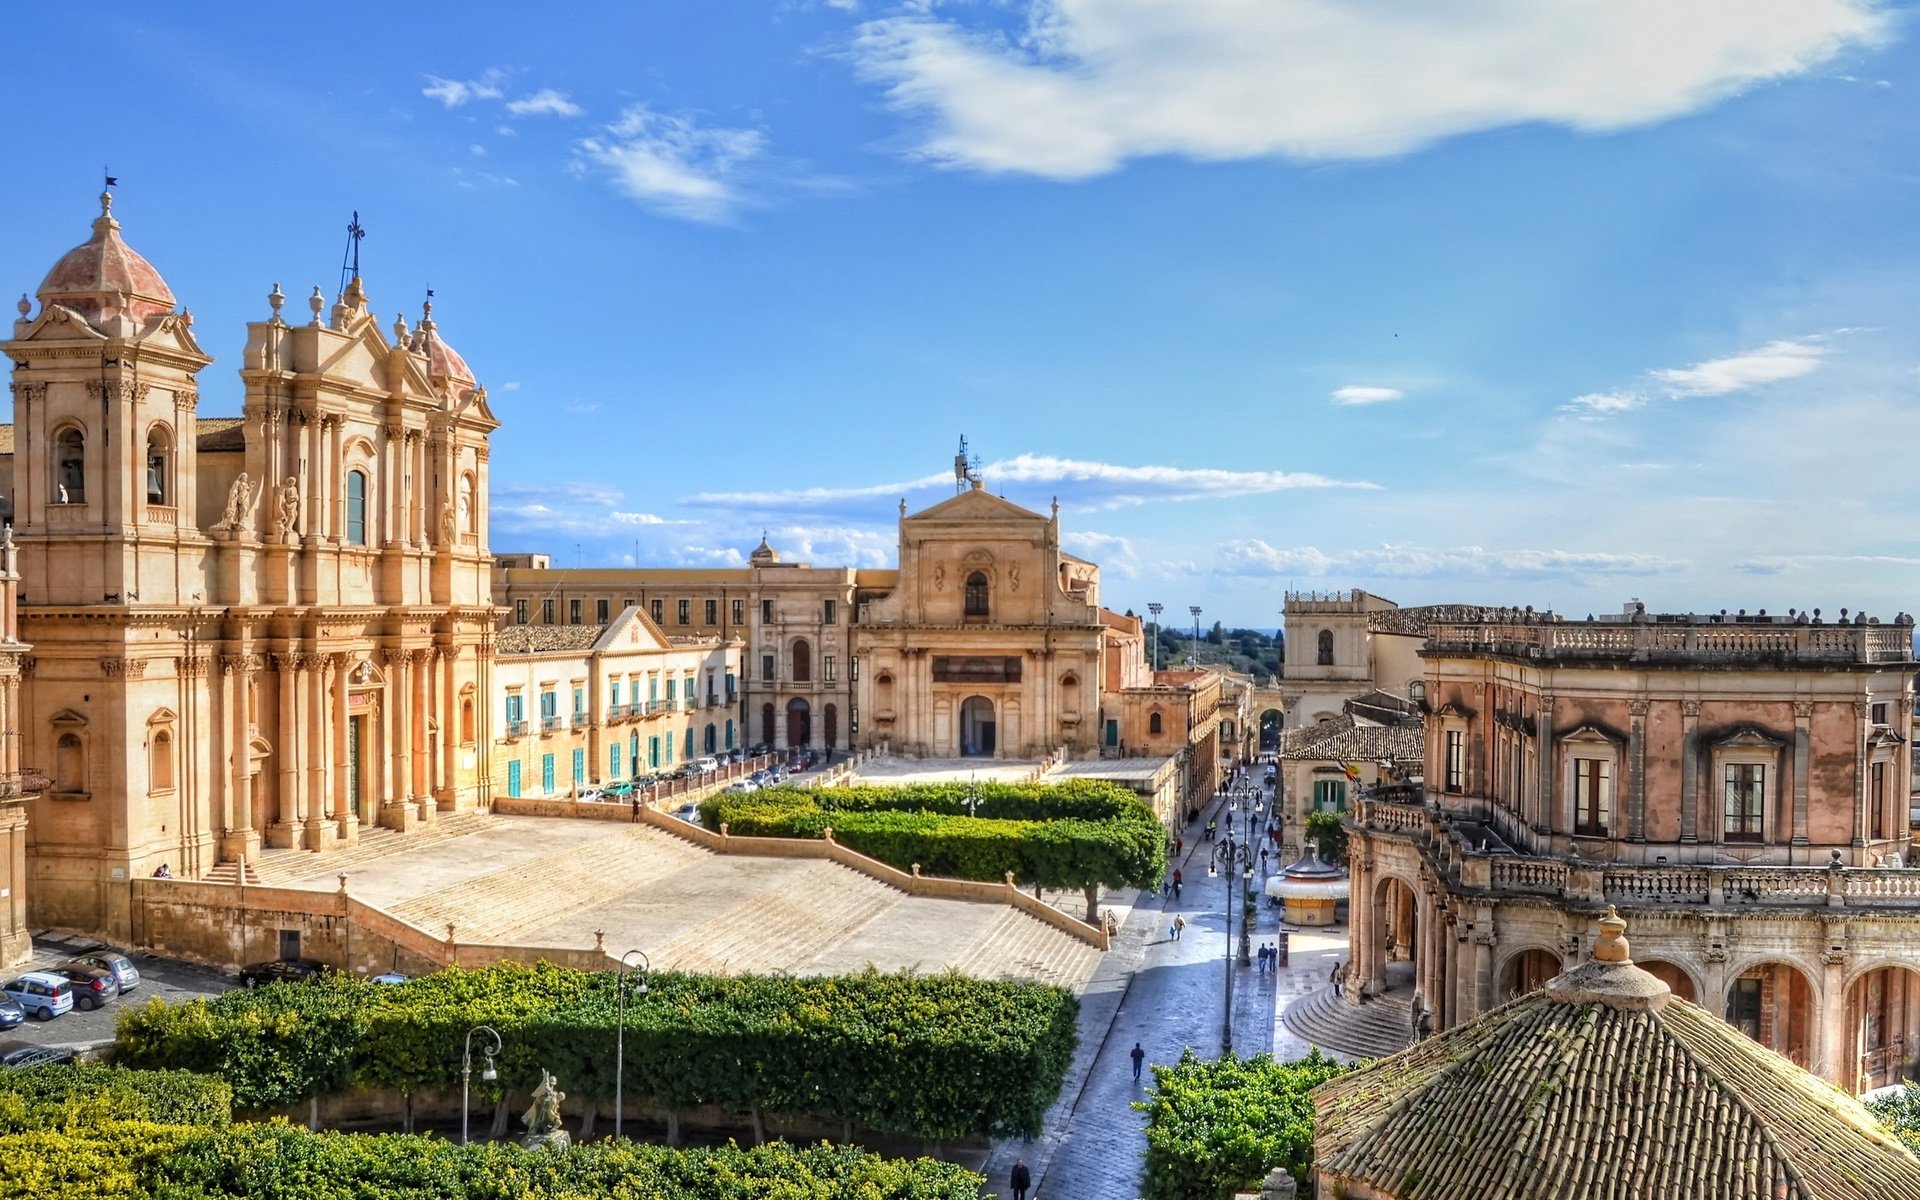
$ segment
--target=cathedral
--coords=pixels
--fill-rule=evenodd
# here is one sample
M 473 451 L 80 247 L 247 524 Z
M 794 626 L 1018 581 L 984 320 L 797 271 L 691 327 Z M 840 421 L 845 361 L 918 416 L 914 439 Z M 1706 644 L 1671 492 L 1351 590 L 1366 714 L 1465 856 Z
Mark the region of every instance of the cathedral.
M 244 405 L 236 418 L 198 414 L 198 375 L 213 362 L 160 273 L 124 240 L 107 193 L 89 238 L 55 262 L 6 341 L 15 417 L 0 446 L 0 489 L 9 495 L 18 595 L 19 685 L 6 760 L 42 787 L 28 796 L 24 885 L 30 922 L 130 939 L 128 879 L 162 870 L 178 878 L 241 878 L 262 847 L 318 850 L 354 841 L 368 825 L 403 830 L 490 801 L 491 714 L 482 688 L 495 625 L 486 527 L 489 437 L 497 425 L 466 361 L 440 336 L 428 305 L 416 325 L 377 322 L 357 272 L 331 304 L 318 289 L 290 312 L 276 284 L 240 355 Z

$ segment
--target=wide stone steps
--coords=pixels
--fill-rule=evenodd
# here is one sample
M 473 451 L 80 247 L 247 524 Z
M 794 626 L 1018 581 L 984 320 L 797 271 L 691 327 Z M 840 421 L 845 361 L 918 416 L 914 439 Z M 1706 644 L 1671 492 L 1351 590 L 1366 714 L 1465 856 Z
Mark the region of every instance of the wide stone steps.
M 506 942 L 665 876 L 707 856 L 703 850 L 643 827 L 628 827 L 584 845 L 570 847 L 485 874 L 393 907 L 393 915 L 437 935 L 453 924 L 458 942 Z
M 1314 1045 L 1354 1057 L 1377 1058 L 1396 1054 L 1412 1045 L 1411 1008 L 1407 1001 L 1378 996 L 1357 1007 L 1336 996 L 1330 985 L 1286 1005 L 1281 1018 L 1291 1032 Z
M 261 878 L 253 865 L 230 861 L 223 861 L 215 865 L 203 875 L 201 882 L 234 885 L 243 882 L 249 885 L 260 885 Z
M 662 945 L 650 958 L 656 968 L 715 974 L 760 972 L 809 962 L 847 938 L 901 900 L 902 894 L 837 863 L 822 863 L 691 928 Z
M 978 978 L 1009 980 L 1031 980 L 1075 988 L 1093 973 L 1102 953 L 1095 947 L 1069 935 L 1017 909 L 1008 908 L 983 930 L 954 964 L 961 973 Z
M 465 812 L 442 815 L 432 823 L 407 833 L 376 826 L 362 826 L 357 845 L 320 852 L 284 849 L 264 851 L 257 865 L 258 879 L 248 881 L 272 885 L 279 885 L 376 861 L 398 852 L 466 836 L 492 828 L 500 821 L 489 813 Z

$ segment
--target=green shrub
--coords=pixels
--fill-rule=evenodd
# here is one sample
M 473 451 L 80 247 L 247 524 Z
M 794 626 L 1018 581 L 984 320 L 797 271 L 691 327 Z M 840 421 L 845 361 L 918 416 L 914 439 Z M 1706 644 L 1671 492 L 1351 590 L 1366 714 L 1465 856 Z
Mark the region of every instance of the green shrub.
M 1305 826 L 1305 836 L 1317 846 L 1322 861 L 1337 865 L 1344 865 L 1347 854 L 1348 835 L 1340 814 L 1332 812 L 1315 812 L 1308 816 Z
M 737 836 L 820 838 L 829 827 L 839 843 L 905 871 L 917 862 L 925 874 L 999 883 L 1009 871 L 1019 883 L 1055 888 L 1132 886 L 1157 889 L 1166 870 L 1166 833 L 1153 813 L 1132 791 L 1105 781 L 1082 780 L 1061 784 L 979 784 L 974 816 L 967 815 L 970 785 L 953 783 L 901 787 L 775 788 L 749 793 L 722 793 L 701 803 L 702 822 L 716 831 L 723 822 Z
M 1155 1083 L 1148 1099 L 1133 1106 L 1149 1114 L 1142 1200 L 1224 1200 L 1236 1191 L 1251 1190 L 1275 1167 L 1284 1167 L 1304 1186 L 1311 1161 L 1314 1111 L 1308 1094 L 1312 1088 L 1348 1069 L 1315 1050 L 1302 1060 L 1277 1062 L 1267 1053 L 1246 1059 L 1200 1060 L 1189 1049 L 1176 1065 L 1154 1067 Z
M 1920 1084 L 1908 1082 L 1898 1091 L 1866 1102 L 1866 1107 L 1891 1132 L 1916 1154 L 1920 1154 Z
M 956 974 L 887 974 L 872 971 L 839 977 L 710 977 L 661 972 L 650 975 L 648 994 L 628 1000 L 624 1091 L 677 1110 L 703 1105 L 853 1121 L 875 1129 L 933 1139 L 1036 1134 L 1061 1084 L 1076 1041 L 1077 1000 L 1066 990 L 1048 985 L 975 980 Z M 414 1090 L 457 1085 L 464 1037 L 478 1024 L 500 1033 L 499 1083 L 475 1090 L 497 1097 L 499 1088 L 530 1090 L 545 1067 L 573 1094 L 604 1099 L 613 1096 L 618 975 L 503 963 L 480 971 L 448 970 L 398 985 L 377 985 L 343 975 L 172 1005 L 153 1003 L 121 1014 L 119 1056 L 131 1066 L 209 1071 L 228 1079 L 240 1108 L 273 1108 L 357 1086 Z
M 90 1065 L 57 1065 L 26 1070 L 0 1071 L 0 1132 L 77 1122 L 142 1121 L 173 1125 L 223 1126 L 231 1121 L 232 1089 L 222 1079 L 183 1071 L 146 1071 Z

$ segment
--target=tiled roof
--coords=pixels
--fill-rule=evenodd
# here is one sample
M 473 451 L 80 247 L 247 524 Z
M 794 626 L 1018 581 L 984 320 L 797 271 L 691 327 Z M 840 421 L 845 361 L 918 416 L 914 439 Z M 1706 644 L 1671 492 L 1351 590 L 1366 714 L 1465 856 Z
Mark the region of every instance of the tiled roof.
M 496 642 L 496 653 L 503 654 L 583 651 L 591 649 L 607 628 L 601 625 L 510 625 L 499 630 Z
M 196 448 L 201 451 L 241 450 L 245 448 L 244 434 L 245 420 L 240 417 L 199 418 L 196 423 Z
M 1315 1169 L 1339 1183 L 1368 1185 L 1381 1200 L 1643 1200 L 1920 1200 L 1920 1164 L 1854 1100 L 1695 1005 L 1672 998 L 1649 1004 L 1613 1004 L 1581 994 L 1559 999 L 1542 990 L 1316 1089 Z M 1628 963 L 1588 963 L 1580 971 L 1603 967 L 1653 980 Z
M 1396 726 L 1354 725 L 1349 716 L 1289 732 L 1281 756 L 1290 760 L 1418 762 L 1424 761 L 1423 726 L 1419 723 Z
M 1431 623 L 1468 623 L 1480 621 L 1492 610 L 1489 606 L 1458 604 L 1439 604 L 1373 611 L 1368 614 L 1368 632 L 1420 636 L 1425 636 Z

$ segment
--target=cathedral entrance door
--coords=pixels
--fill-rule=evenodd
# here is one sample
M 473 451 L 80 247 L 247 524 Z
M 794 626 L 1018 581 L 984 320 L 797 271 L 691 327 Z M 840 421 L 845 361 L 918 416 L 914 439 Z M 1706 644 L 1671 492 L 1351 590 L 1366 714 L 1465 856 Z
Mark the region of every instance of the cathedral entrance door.
M 996 725 L 993 703 L 984 696 L 971 696 L 964 701 L 961 708 L 960 735 L 960 755 L 965 756 L 993 757 L 996 749 Z
M 787 747 L 796 748 L 809 746 L 811 742 L 811 715 L 808 703 L 804 699 L 795 698 L 787 705 Z
M 363 751 L 366 720 L 364 716 L 349 717 L 347 731 L 347 787 L 350 812 L 358 819 L 362 813 L 363 769 Z

